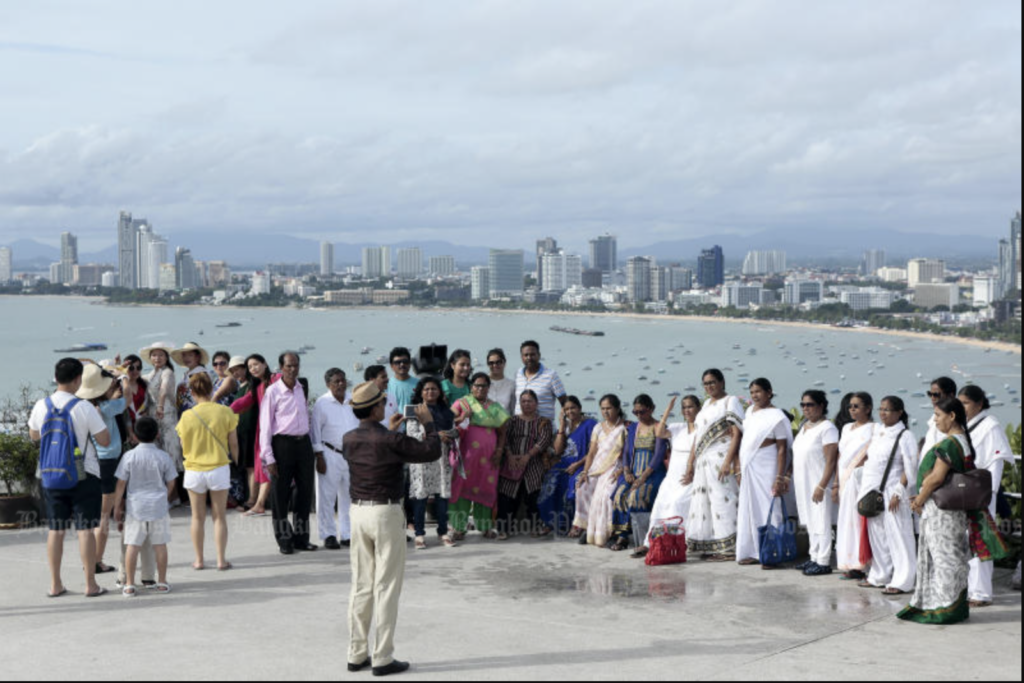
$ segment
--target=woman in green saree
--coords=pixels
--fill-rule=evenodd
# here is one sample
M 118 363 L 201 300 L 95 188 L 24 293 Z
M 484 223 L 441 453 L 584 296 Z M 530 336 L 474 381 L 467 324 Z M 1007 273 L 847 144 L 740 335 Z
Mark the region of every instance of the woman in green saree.
M 963 473 L 975 470 L 975 455 L 963 404 L 955 398 L 946 398 L 935 407 L 936 425 L 946 437 L 924 455 L 918 474 L 918 494 L 912 501 L 912 511 L 921 515 L 921 526 L 916 589 L 910 605 L 897 615 L 900 619 L 924 624 L 947 625 L 963 622 L 969 618 L 968 587 L 969 563 L 972 553 L 984 562 L 1003 558 L 1008 551 L 988 510 L 954 511 L 941 510 L 932 498 L 933 494 L 944 485 L 950 472 Z M 970 545 L 964 543 L 969 531 Z

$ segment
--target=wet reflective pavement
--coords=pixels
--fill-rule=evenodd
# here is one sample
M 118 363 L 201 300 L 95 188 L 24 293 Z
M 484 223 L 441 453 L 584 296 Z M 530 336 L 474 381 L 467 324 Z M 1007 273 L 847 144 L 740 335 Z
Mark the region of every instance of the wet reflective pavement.
M 486 542 L 475 534 L 457 550 L 437 548 L 410 553 L 397 640 L 399 657 L 414 662 L 408 680 L 603 680 L 828 679 L 1021 680 L 1021 599 L 1009 589 L 1010 572 L 997 572 L 997 607 L 975 612 L 969 625 L 936 628 L 898 622 L 893 616 L 906 603 L 831 577 L 807 578 L 792 570 L 771 571 L 697 562 L 675 567 L 650 568 L 626 555 L 580 546 L 565 540 Z M 353 679 L 344 670 L 347 647 L 348 556 L 326 551 L 283 558 L 276 554 L 267 519 L 246 522 L 232 515 L 229 557 L 237 568 L 230 573 L 192 572 L 187 516 L 175 512 L 170 579 L 175 592 L 165 598 L 145 594 L 131 603 L 115 595 L 98 600 L 83 599 L 80 573 L 64 571 L 71 596 L 48 601 L 44 536 L 38 531 L 0 534 L 0 627 L 4 632 L 5 680 L 83 678 L 155 680 L 173 675 L 181 679 Z M 70 540 L 64 555 L 69 569 L 78 562 L 76 544 Z M 58 649 L 49 644 L 52 636 L 76 634 Z M 113 590 L 114 575 L 105 575 L 100 584 Z

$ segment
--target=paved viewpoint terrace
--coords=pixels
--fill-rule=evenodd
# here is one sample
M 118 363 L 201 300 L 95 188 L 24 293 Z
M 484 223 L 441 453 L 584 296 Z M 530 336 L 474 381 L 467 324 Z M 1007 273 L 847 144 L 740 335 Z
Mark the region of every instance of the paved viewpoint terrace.
M 1010 590 L 1010 572 L 997 572 L 997 606 L 974 614 L 969 625 L 935 628 L 900 622 L 893 617 L 903 604 L 831 577 L 808 579 L 793 571 L 773 571 L 698 563 L 652 570 L 626 556 L 559 541 L 514 540 L 498 545 L 473 534 L 459 549 L 432 548 L 410 555 L 398 634 L 399 658 L 413 661 L 413 671 L 400 680 L 605 680 L 806 679 L 1021 680 L 1021 594 Z M 229 552 L 234 572 L 192 571 L 187 511 L 174 512 L 174 541 L 170 549 L 172 595 L 143 595 L 130 603 L 113 590 L 116 574 L 99 578 L 112 595 L 96 600 L 84 600 L 75 540 L 67 541 L 65 579 L 71 595 L 49 601 L 43 530 L 0 532 L 0 625 L 4 679 L 177 680 L 369 679 L 345 672 L 347 644 L 346 610 L 350 581 L 348 555 L 343 551 L 281 557 L 276 551 L 268 519 L 246 520 L 232 512 Z

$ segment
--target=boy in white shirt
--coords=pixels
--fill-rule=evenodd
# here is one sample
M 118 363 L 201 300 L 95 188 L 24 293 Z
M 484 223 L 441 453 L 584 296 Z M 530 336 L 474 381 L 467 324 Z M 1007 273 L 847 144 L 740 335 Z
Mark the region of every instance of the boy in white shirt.
M 152 545 L 156 558 L 158 581 L 154 589 L 156 593 L 165 594 L 171 591 L 167 578 L 168 555 L 167 546 L 171 540 L 169 501 L 176 493 L 177 468 L 169 455 L 153 445 L 158 435 L 158 423 L 151 418 L 143 417 L 136 422 L 135 433 L 140 445 L 123 456 L 116 474 L 118 481 L 114 508 L 120 518 L 120 504 L 127 491 L 127 503 L 124 524 L 124 542 L 127 547 L 126 579 L 122 594 L 127 598 L 137 597 L 135 575 L 141 547 L 148 542 Z

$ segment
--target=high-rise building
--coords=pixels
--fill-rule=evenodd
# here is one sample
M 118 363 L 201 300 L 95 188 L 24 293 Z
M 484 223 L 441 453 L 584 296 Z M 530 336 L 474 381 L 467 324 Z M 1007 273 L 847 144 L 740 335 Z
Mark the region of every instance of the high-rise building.
M 492 297 L 511 297 L 522 296 L 525 286 L 525 256 L 523 250 L 499 250 L 495 249 L 490 251 L 489 261 L 490 281 L 490 291 Z
M 13 253 L 11 248 L 7 247 L 0 247 L 0 285 L 5 285 L 9 283 L 13 280 Z
M 182 247 L 177 247 L 175 254 L 176 287 L 180 291 L 199 289 L 199 281 L 196 265 L 189 249 Z
M 557 240 L 553 238 L 549 237 L 542 240 L 538 240 L 536 244 L 537 270 L 538 275 L 537 279 L 543 289 L 545 280 L 544 277 L 544 257 L 549 254 L 553 254 L 559 252 Z
M 617 237 L 607 233 L 606 235 L 590 241 L 590 268 L 600 270 L 606 274 L 614 273 L 618 268 L 618 260 Z
M 159 270 L 159 292 L 167 292 L 176 291 L 178 288 L 177 280 L 178 282 L 177 269 L 174 263 L 165 263 L 160 265 Z
M 988 278 L 976 277 L 973 281 L 973 305 L 977 308 L 983 308 L 992 305 L 1000 297 L 998 278 Z
M 169 248 L 167 239 L 153 232 L 150 226 L 144 225 L 138 229 L 138 247 L 137 288 L 159 290 L 161 286 L 160 282 L 162 265 L 170 262 L 169 255 Z
M 486 300 L 490 298 L 491 294 L 491 287 L 490 268 L 480 266 L 476 266 L 471 269 L 471 298 L 474 300 Z
M 807 303 L 821 303 L 824 299 L 824 283 L 820 281 L 813 281 L 796 278 L 785 281 L 784 294 L 784 303 L 791 306 L 798 306 Z
M 914 301 L 917 307 L 929 310 L 942 306 L 951 310 L 960 304 L 960 289 L 957 283 L 922 283 L 915 288 Z
M 653 266 L 651 270 L 651 296 L 653 301 L 660 302 L 667 301 L 671 291 L 672 269 L 665 267 Z
M 669 268 L 670 273 L 669 292 L 690 291 L 693 287 L 693 270 L 677 266 L 673 266 Z
M 638 256 L 628 259 L 626 264 L 627 286 L 627 298 L 630 303 L 642 303 L 652 301 L 652 269 L 654 265 L 652 258 Z
M 1010 244 L 1012 252 L 1012 257 L 1011 290 L 1020 292 L 1022 288 L 1021 273 L 1022 275 L 1021 236 L 1021 212 L 1018 211 L 1015 217 L 1011 223 L 1011 233 Z
M 763 285 L 759 283 L 746 284 L 738 282 L 731 282 L 723 287 L 723 306 L 727 308 L 731 307 L 743 310 L 749 309 L 751 305 L 760 305 L 762 297 Z
M 724 260 L 724 254 L 722 248 L 717 245 L 711 249 L 703 250 L 698 261 L 698 273 L 697 277 L 699 286 L 704 289 L 713 289 L 725 283 Z
M 59 282 L 63 284 L 72 284 L 74 281 L 74 268 L 78 263 L 78 246 L 77 237 L 68 231 L 61 234 L 61 250 L 59 276 Z
M 880 269 L 886 267 L 886 252 L 883 250 L 876 249 L 866 251 L 863 256 L 861 267 L 861 274 L 866 277 L 875 277 Z
M 251 293 L 255 295 L 269 295 L 272 291 L 272 283 L 270 273 L 262 271 L 258 271 L 253 274 L 251 280 L 252 285 L 251 289 Z
M 404 248 L 397 251 L 398 273 L 399 277 L 406 280 L 410 280 L 418 278 L 422 274 L 423 266 L 423 254 L 421 248 Z
M 1000 299 L 1005 298 L 1013 289 L 1014 275 L 1013 250 L 1009 240 L 1004 239 L 999 241 L 999 274 L 998 291 Z
M 383 246 L 380 248 L 381 252 L 381 266 L 383 277 L 390 278 L 393 270 L 392 249 L 390 246 Z
M 911 260 L 908 264 L 908 285 L 910 289 L 915 289 L 920 284 L 943 283 L 945 279 L 945 262 L 941 260 L 919 258 Z
M 323 241 L 320 247 L 320 275 L 323 277 L 332 277 L 334 273 L 334 266 L 335 262 L 334 251 L 334 246 L 332 242 Z
M 582 272 L 582 287 L 589 289 L 600 289 L 603 285 L 604 274 L 600 269 L 594 268 L 588 268 Z
M 207 265 L 207 280 L 210 287 L 215 287 L 231 283 L 231 271 L 225 261 L 210 261 Z
M 362 249 L 362 270 L 364 279 L 378 279 L 383 277 L 383 269 L 382 252 L 380 247 L 370 247 Z
M 117 287 L 119 278 L 116 269 L 103 273 L 101 280 L 101 286 L 108 289 Z
M 748 253 L 745 259 L 742 271 L 743 276 L 765 276 L 785 273 L 787 269 L 787 254 L 783 251 L 775 250 L 773 251 L 753 251 Z
M 840 302 L 849 306 L 854 311 L 875 310 L 890 310 L 898 295 L 893 291 L 875 287 L 869 288 L 858 288 L 854 291 L 845 291 L 840 293 Z
M 132 213 L 121 211 L 118 222 L 118 262 L 119 282 L 121 287 L 133 290 L 139 288 L 138 271 L 138 247 L 136 230 L 133 224 Z
M 547 292 L 564 292 L 574 287 L 579 287 L 583 285 L 583 260 L 581 255 L 568 255 L 562 252 L 544 254 L 541 258 L 543 277 L 541 281 L 541 290 Z
M 115 270 L 113 266 L 97 264 L 79 264 L 74 266 L 73 270 L 74 274 L 73 279 L 73 283 L 80 286 L 101 286 L 104 274 Z
M 456 261 L 454 256 L 438 256 L 429 258 L 429 266 L 430 274 L 435 276 L 444 277 L 454 275 L 457 271 Z

